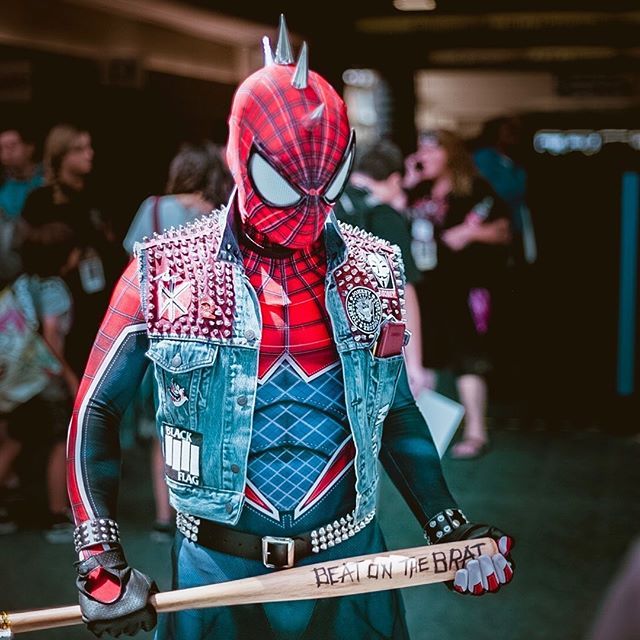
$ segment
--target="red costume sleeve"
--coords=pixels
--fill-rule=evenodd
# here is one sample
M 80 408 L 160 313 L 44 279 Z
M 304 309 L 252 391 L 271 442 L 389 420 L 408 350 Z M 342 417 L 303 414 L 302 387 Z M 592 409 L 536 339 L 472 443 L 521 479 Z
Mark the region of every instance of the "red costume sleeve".
M 148 343 L 145 323 L 140 301 L 137 264 L 134 260 L 127 268 L 116 286 L 107 312 L 96 337 L 75 402 L 69 430 L 67 449 L 67 478 L 69 496 L 76 524 L 99 517 L 115 517 L 120 467 L 119 429 L 121 417 L 138 389 L 148 363 L 145 355 Z

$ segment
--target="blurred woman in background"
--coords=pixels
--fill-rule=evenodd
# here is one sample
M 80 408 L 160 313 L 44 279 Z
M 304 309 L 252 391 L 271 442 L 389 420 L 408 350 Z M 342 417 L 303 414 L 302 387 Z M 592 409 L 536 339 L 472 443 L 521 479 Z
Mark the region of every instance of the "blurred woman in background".
M 171 227 L 177 227 L 226 203 L 231 190 L 231 177 L 224 162 L 220 148 L 212 143 L 206 142 L 199 144 L 185 144 L 171 162 L 165 196 L 150 196 L 141 205 L 126 235 L 123 246 L 131 256 L 134 243 L 144 237 Z
M 73 322 L 68 337 L 65 356 L 78 376 L 83 372 L 92 343 L 107 306 L 112 287 L 124 266 L 124 256 L 115 243 L 113 234 L 94 203 L 93 197 L 86 184 L 92 170 L 94 153 L 90 133 L 67 123 L 52 128 L 45 140 L 43 158 L 47 184 L 31 193 L 26 201 L 22 217 L 28 228 L 28 236 L 33 239 L 49 233 L 52 228 L 62 229 L 60 236 L 60 246 L 66 253 L 65 265 L 61 274 L 73 297 Z
M 472 159 L 460 138 L 448 131 L 441 130 L 421 136 L 418 151 L 407 158 L 405 182 L 408 191 L 413 257 L 424 278 L 416 285 L 422 319 L 424 365 L 436 369 L 451 369 L 455 376 L 460 399 L 465 408 L 464 438 L 453 447 L 451 455 L 456 458 L 472 458 L 482 454 L 488 444 L 485 416 L 487 397 L 486 377 L 492 366 L 487 342 L 492 306 L 492 284 L 506 260 L 506 247 L 510 239 L 509 210 L 488 184 L 477 175 Z
M 46 459 L 47 512 L 43 517 L 37 516 L 38 523 L 44 525 L 46 539 L 51 542 L 71 542 L 73 524 L 69 518 L 66 485 L 66 436 L 71 413 L 71 405 L 78 388 L 78 378 L 65 360 L 65 345 L 73 316 L 72 299 L 69 290 L 60 276 L 69 262 L 71 233 L 63 224 L 49 223 L 37 228 L 24 239 L 22 257 L 25 272 L 4 293 L 11 292 L 24 323 L 23 331 L 9 339 L 28 339 L 27 326 L 33 335 L 32 339 L 44 344 L 55 365 L 49 369 L 41 363 L 36 350 L 25 348 L 19 354 L 22 367 L 18 375 L 8 375 L 11 388 L 0 394 L 3 406 L 13 405 L 13 409 L 1 418 L 5 420 L 6 437 L 0 440 L 0 486 L 12 477 L 29 480 L 21 488 L 22 499 L 31 496 L 32 512 L 39 514 L 41 502 L 40 491 L 33 492 L 37 474 L 33 471 Z M 0 533 L 11 533 L 17 527 L 10 516 L 8 506 L 0 502 Z M 25 454 L 18 476 L 14 465 L 23 450 Z M 34 370 L 45 373 L 38 385 L 34 387 Z M 21 402 L 9 402 L 20 396 Z

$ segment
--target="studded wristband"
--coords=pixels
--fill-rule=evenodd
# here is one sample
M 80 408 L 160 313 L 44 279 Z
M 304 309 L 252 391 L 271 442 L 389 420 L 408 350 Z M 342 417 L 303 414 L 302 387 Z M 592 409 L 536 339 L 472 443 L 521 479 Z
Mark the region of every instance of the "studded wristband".
M 430 518 L 424 529 L 424 534 L 428 544 L 436 544 L 444 537 L 460 526 L 469 522 L 465 515 L 458 509 L 447 509 L 436 514 Z
M 77 553 L 83 549 L 100 544 L 119 544 L 120 540 L 118 524 L 114 520 L 107 518 L 100 518 L 87 521 L 76 527 L 73 534 L 75 549 Z

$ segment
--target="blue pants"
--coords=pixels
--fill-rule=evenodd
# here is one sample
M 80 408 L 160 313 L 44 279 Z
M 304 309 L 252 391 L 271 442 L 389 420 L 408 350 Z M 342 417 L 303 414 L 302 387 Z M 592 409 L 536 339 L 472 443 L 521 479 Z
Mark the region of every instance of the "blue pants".
M 154 640 L 331 640 L 409 640 L 404 618 L 404 608 L 398 590 L 323 599 L 190 610 L 161 615 Z M 265 574 L 271 572 L 262 563 L 216 552 L 189 541 L 177 533 L 172 552 L 174 589 L 187 588 Z M 303 560 L 299 565 L 377 552 L 386 550 L 382 534 L 375 520 L 371 524 L 354 537 L 331 549 Z

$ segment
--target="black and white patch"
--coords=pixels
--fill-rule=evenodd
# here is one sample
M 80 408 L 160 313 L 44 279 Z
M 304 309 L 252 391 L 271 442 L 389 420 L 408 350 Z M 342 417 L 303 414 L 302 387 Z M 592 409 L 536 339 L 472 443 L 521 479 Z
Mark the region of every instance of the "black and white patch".
M 385 289 L 389 289 L 393 288 L 391 277 L 391 270 L 387 261 L 383 256 L 373 253 L 367 253 L 367 261 L 381 288 Z
M 202 434 L 179 427 L 163 424 L 163 450 L 165 461 L 165 472 L 168 478 L 180 483 L 195 486 L 200 486 L 200 468 L 202 444 Z
M 346 309 L 348 318 L 352 325 L 362 332 L 370 334 L 375 332 L 378 328 L 382 319 L 382 307 L 380 299 L 376 293 L 365 287 L 354 287 L 348 294 L 346 300 Z

